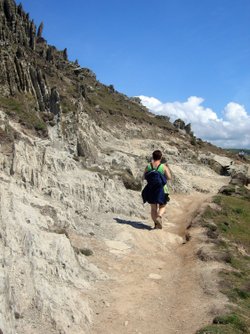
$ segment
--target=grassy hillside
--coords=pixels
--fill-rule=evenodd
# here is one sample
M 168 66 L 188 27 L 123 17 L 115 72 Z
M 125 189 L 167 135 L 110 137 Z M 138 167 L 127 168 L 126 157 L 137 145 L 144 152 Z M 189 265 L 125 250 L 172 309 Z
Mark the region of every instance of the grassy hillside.
M 243 151 L 248 155 L 250 155 L 250 149 L 225 149 L 228 151 L 236 154 L 242 151 Z
M 234 194 L 231 196 L 219 195 L 214 198 L 214 201 L 218 206 L 216 210 L 209 207 L 203 215 L 203 226 L 206 226 L 211 235 L 214 233 L 213 237 L 215 241 L 215 246 L 220 253 L 224 255 L 224 260 L 228 265 L 228 269 L 224 270 L 220 273 L 221 283 L 221 292 L 226 294 L 231 304 L 228 308 L 228 313 L 218 316 L 214 319 L 212 324 L 198 331 L 197 334 L 238 334 L 249 333 L 250 327 L 250 234 L 250 192 L 247 188 L 242 188 L 242 195 Z M 212 224 L 207 223 L 212 220 Z

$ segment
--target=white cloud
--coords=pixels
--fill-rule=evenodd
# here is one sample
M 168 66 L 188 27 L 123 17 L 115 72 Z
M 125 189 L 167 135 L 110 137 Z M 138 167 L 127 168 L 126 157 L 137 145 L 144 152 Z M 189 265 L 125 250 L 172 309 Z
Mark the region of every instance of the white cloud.
M 226 119 L 230 121 L 245 121 L 247 120 L 249 116 L 248 116 L 246 111 L 243 106 L 233 102 L 230 102 L 225 108 L 224 112 L 225 118 Z
M 169 116 L 172 122 L 178 118 L 180 118 L 187 123 L 191 123 L 192 129 L 196 136 L 213 143 L 218 146 L 223 147 L 250 148 L 250 116 L 247 112 L 244 106 L 234 102 L 231 102 L 227 104 L 223 111 L 223 117 L 219 118 L 217 114 L 210 108 L 207 108 L 203 106 L 204 99 L 200 97 L 192 96 L 188 98 L 186 102 L 170 102 L 164 103 L 153 97 L 139 96 L 143 104 L 151 111 L 156 114 Z

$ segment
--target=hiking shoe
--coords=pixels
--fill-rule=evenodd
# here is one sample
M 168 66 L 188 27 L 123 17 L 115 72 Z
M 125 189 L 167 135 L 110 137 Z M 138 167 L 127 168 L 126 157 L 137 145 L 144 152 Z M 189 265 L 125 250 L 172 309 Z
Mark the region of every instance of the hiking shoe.
M 162 229 L 162 217 L 160 216 L 158 216 L 155 222 L 155 229 Z

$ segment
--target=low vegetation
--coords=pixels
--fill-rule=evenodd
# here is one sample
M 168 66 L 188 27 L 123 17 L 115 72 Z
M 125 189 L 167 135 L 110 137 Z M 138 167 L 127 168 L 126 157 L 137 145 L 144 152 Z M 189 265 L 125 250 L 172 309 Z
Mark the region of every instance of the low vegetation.
M 129 119 L 140 124 L 142 123 L 146 123 L 168 130 L 175 132 L 176 130 L 172 123 L 166 118 L 160 118 L 155 116 L 147 111 L 146 108 L 130 99 L 126 96 L 116 91 L 112 88 L 93 81 L 91 87 L 92 87 L 92 91 L 89 90 L 87 95 L 90 103 L 94 106 L 98 106 L 97 110 L 99 119 L 102 118 L 105 127 L 105 123 L 108 123 L 109 127 L 111 123 L 116 126 L 124 119 Z M 102 116 L 101 114 L 105 114 Z
M 14 97 L 0 97 L 0 107 L 11 117 L 18 121 L 27 128 L 32 129 L 36 131 L 42 135 L 47 135 L 47 128 L 46 124 L 39 116 L 39 115 L 35 110 L 35 102 L 34 98 L 30 95 L 26 94 L 26 95 L 22 94 L 22 95 Z
M 229 149 L 231 148 L 227 149 L 227 151 L 237 154 L 238 154 L 238 153 L 243 151 L 245 154 L 250 155 L 250 149 Z
M 230 196 L 222 195 L 217 195 L 214 199 L 214 203 L 217 204 L 217 208 L 213 210 L 210 206 L 205 212 L 203 218 L 203 225 L 217 233 L 218 238 L 215 247 L 222 253 L 227 254 L 228 269 L 224 270 L 220 273 L 221 281 L 221 292 L 227 295 L 230 303 L 227 314 L 217 316 L 214 320 L 212 324 L 198 331 L 197 334 L 236 334 L 249 333 L 250 327 L 250 259 L 250 199 L 249 195 L 250 191 L 246 188 L 242 189 L 243 196 L 238 193 L 231 193 Z M 208 224 L 204 223 L 209 221 L 213 223 Z M 249 196 L 244 196 L 247 191 Z

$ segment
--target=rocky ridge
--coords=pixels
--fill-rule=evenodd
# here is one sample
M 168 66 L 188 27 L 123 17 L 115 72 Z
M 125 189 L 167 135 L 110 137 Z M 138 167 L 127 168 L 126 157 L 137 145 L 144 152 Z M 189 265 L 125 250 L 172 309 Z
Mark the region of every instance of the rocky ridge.
M 232 158 L 220 157 L 223 151 L 201 141 L 194 141 L 190 126 L 180 122 L 175 126 L 166 119 L 152 115 L 137 101 L 117 92 L 112 85 L 106 86 L 97 81 L 93 72 L 67 60 L 67 50 L 59 51 L 42 37 L 43 23 L 37 28 L 22 7 L 11 0 L 0 0 L 0 141 L 1 148 L 0 155 L 0 231 L 1 263 L 2 269 L 0 279 L 0 329 L 6 334 L 23 333 L 87 333 L 93 317 L 88 295 L 94 290 L 97 281 L 110 279 L 108 273 L 92 259 L 119 233 L 119 226 L 110 223 L 119 216 L 144 220 L 147 216 L 141 202 L 140 193 L 143 184 L 142 173 L 152 151 L 159 148 L 164 152 L 173 174 L 172 192 L 188 193 L 193 192 L 209 193 L 226 183 L 229 177 L 220 175 L 222 166 L 230 165 L 230 170 L 241 170 L 247 174 L 247 165 L 232 163 Z

